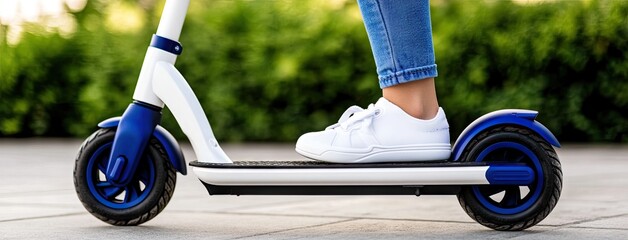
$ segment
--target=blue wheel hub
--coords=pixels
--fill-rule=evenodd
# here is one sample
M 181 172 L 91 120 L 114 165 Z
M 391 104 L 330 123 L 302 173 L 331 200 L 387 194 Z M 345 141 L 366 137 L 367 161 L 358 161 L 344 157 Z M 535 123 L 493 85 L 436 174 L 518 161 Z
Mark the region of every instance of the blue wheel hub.
M 109 143 L 102 146 L 94 152 L 89 161 L 86 174 L 87 184 L 92 196 L 99 202 L 108 207 L 115 209 L 126 209 L 134 207 L 146 199 L 154 186 L 155 180 L 155 167 L 153 162 L 148 155 L 143 155 L 133 179 L 125 186 L 119 187 L 112 184 L 108 181 L 106 173 L 110 154 L 113 143 Z
M 520 213 L 530 208 L 539 199 L 544 185 L 543 176 L 543 170 L 540 162 L 536 155 L 528 148 L 521 144 L 514 142 L 499 142 L 491 145 L 482 151 L 475 160 L 478 162 L 492 162 L 497 163 L 501 162 L 514 163 L 521 163 L 531 168 L 534 172 L 534 181 L 529 185 L 524 186 L 508 185 L 496 185 L 476 186 L 472 187 L 473 193 L 480 203 L 485 207 L 491 211 L 499 214 L 510 215 Z

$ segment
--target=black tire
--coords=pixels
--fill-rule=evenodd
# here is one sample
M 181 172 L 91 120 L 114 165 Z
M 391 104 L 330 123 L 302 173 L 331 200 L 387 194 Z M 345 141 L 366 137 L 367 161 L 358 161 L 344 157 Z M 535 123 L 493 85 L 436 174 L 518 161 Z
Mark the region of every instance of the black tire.
M 87 138 L 81 146 L 75 162 L 74 175 L 74 183 L 76 192 L 84 207 L 97 218 L 109 224 L 120 226 L 132 226 L 141 224 L 155 217 L 166 207 L 174 192 L 176 181 L 176 171 L 171 165 L 161 144 L 156 138 L 151 138 L 141 159 L 136 174 L 130 184 L 122 188 L 117 188 L 113 186 L 106 186 L 106 178 L 102 171 L 103 162 L 107 161 L 115 135 L 115 129 L 100 129 Z
M 523 230 L 535 225 L 548 216 L 555 206 L 560 196 L 562 187 L 562 174 L 561 165 L 552 146 L 539 136 L 525 128 L 517 126 L 501 126 L 479 133 L 469 144 L 462 155 L 462 161 L 498 161 L 503 151 L 502 161 L 506 160 L 512 162 L 515 158 L 531 167 L 535 173 L 535 180 L 531 185 L 523 187 L 528 189 L 527 193 L 518 186 L 497 186 L 493 185 L 464 187 L 458 195 L 459 202 L 467 214 L 477 222 L 489 228 L 505 231 L 516 231 Z M 493 197 L 497 198 L 498 194 L 503 194 L 502 200 L 494 200 Z M 508 158 L 505 154 L 509 153 L 515 156 Z M 521 156 L 516 158 L 517 150 Z

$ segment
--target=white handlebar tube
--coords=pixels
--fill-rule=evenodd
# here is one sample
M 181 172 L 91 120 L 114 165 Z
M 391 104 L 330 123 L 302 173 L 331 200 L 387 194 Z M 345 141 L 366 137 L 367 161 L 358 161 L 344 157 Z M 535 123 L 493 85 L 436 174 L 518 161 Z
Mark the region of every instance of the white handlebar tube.
M 165 4 L 157 31 L 157 35 L 176 41 L 178 41 L 183 25 L 189 4 L 190 0 L 167 0 Z

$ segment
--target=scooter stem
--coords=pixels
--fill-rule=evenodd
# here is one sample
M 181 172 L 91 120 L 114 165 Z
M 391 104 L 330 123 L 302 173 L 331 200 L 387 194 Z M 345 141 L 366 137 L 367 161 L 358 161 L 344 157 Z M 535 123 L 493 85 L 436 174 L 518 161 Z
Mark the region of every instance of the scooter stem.
M 109 182 L 117 186 L 126 185 L 130 180 L 138 165 L 139 159 L 161 117 L 160 111 L 164 104 L 160 98 L 153 92 L 152 85 L 155 67 L 158 62 L 164 62 L 174 65 L 177 55 L 181 53 L 182 48 L 178 42 L 189 4 L 189 0 L 167 0 L 164 7 L 156 35 L 147 51 L 138 79 L 138 83 L 133 96 L 134 101 L 122 117 L 114 141 L 111 154 L 106 173 Z M 170 51 L 162 46 L 164 42 L 177 47 L 176 52 Z

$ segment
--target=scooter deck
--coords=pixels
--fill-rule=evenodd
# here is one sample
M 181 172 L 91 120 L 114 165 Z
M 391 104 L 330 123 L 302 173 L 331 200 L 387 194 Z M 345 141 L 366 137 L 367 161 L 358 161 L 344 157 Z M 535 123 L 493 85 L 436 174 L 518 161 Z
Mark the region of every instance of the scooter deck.
M 444 195 L 457 194 L 464 185 L 489 184 L 485 176 L 489 167 L 493 167 L 498 174 L 505 173 L 511 173 L 513 165 L 517 174 L 529 175 L 526 167 L 510 164 L 504 167 L 494 166 L 499 164 L 489 164 L 482 162 L 455 162 L 449 161 L 425 162 L 383 163 L 357 164 L 342 164 L 313 161 L 238 161 L 231 163 L 213 163 L 193 161 L 190 164 L 201 181 L 207 189 L 210 195 L 417 195 Z M 517 176 L 513 181 L 527 181 Z
M 450 167 L 473 166 L 487 166 L 486 162 L 456 162 L 441 160 L 442 161 L 416 162 L 406 162 L 384 163 L 367 163 L 355 164 L 333 163 L 317 161 L 235 161 L 232 163 L 214 163 L 194 161 L 189 163 L 190 166 L 204 168 L 250 168 L 271 169 L 275 168 L 286 169 L 313 168 L 405 168 L 428 167 Z
M 381 186 L 377 185 L 343 186 L 221 186 L 209 184 L 201 181 L 210 195 L 298 195 L 412 195 L 416 196 L 427 195 L 457 195 L 463 186 Z

